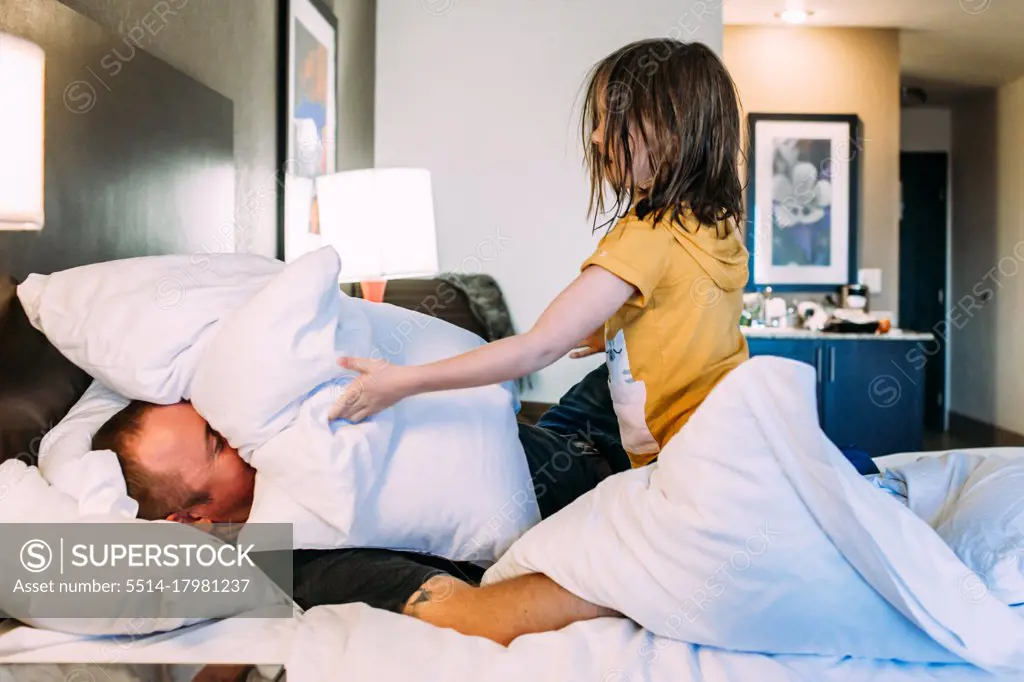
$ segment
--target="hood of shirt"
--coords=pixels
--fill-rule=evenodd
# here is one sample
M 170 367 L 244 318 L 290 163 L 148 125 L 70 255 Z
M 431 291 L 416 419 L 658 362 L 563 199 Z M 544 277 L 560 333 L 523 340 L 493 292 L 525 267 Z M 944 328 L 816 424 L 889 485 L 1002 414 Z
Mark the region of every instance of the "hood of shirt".
M 685 226 L 670 220 L 664 221 L 664 225 L 670 229 L 678 243 L 686 249 L 715 284 L 726 292 L 745 288 L 749 277 L 748 264 L 749 254 L 742 240 L 742 234 L 738 228 L 731 226 L 728 235 L 722 236 L 726 229 L 725 224 L 718 228 L 702 226 L 690 215 L 684 221 Z

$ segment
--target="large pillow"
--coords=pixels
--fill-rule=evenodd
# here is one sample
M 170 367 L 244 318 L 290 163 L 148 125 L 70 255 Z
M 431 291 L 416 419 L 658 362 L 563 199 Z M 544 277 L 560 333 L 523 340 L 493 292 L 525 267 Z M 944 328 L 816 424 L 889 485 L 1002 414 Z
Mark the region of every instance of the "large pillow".
M 35 463 L 42 436 L 63 417 L 89 384 L 90 378 L 86 373 L 67 360 L 41 333 L 32 327 L 16 294 L 16 281 L 7 277 L 0 277 L 0 462 L 16 457 L 28 463 Z
M 348 298 L 336 286 L 340 265 L 336 252 L 323 248 L 294 262 L 244 307 L 226 319 L 200 361 L 193 384 L 193 406 L 258 469 L 251 521 L 292 521 L 297 547 L 382 547 L 432 553 L 454 559 L 491 561 L 540 518 L 515 419 L 515 394 L 508 385 L 416 395 L 358 424 L 327 421 L 327 411 L 338 394 L 337 355 L 384 357 L 399 363 L 423 363 L 460 353 L 481 345 L 480 338 L 445 322 L 415 312 Z
M 84 266 L 49 275 L 30 275 L 17 291 L 29 320 L 65 357 L 113 390 L 128 398 L 169 405 L 189 396 L 194 367 L 222 317 L 236 309 L 258 292 L 284 265 L 277 261 L 253 255 L 226 254 L 213 256 L 183 255 L 136 258 Z
M 960 558 L 981 580 L 985 588 L 997 598 L 1010 605 L 1024 604 L 1024 459 L 1007 459 L 997 456 L 989 456 L 977 466 L 966 481 L 955 504 L 935 529 Z
M 195 368 L 192 394 L 193 406 L 245 457 L 296 419 L 299 401 L 320 385 L 341 374 L 335 360 L 339 354 L 368 355 L 372 349 L 370 324 L 364 312 L 356 308 L 351 298 L 343 296 L 338 285 L 340 262 L 337 252 L 328 247 L 307 254 L 290 264 L 246 304 L 230 314 L 206 346 Z

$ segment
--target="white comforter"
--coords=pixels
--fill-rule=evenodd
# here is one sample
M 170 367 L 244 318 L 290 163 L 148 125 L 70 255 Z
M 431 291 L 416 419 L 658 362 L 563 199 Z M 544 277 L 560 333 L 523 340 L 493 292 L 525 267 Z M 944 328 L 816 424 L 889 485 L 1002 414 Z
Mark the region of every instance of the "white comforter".
M 924 521 L 891 497 L 862 479 L 822 434 L 816 423 L 813 370 L 794 362 L 765 358 L 746 363 L 724 380 L 652 467 L 615 476 L 520 539 L 486 576 L 490 582 L 533 571 L 542 571 L 578 595 L 626 614 L 644 630 L 617 619 L 606 619 L 516 641 L 509 650 L 361 607 L 306 616 L 322 626 L 297 641 L 303 650 L 295 665 L 318 665 L 380 680 L 520 679 L 641 680 L 758 679 L 831 679 L 985 679 L 985 670 L 1005 680 L 1024 676 L 1024 618 L 988 595 L 962 595 L 963 578 L 970 573 Z M 329 641 L 344 631 L 342 645 Z

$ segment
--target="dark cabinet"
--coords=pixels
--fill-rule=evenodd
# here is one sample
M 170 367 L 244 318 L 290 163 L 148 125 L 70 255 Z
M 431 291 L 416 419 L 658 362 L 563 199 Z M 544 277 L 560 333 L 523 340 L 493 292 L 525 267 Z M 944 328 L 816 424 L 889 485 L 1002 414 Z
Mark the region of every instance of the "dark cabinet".
M 819 417 L 824 431 L 836 445 L 856 447 L 876 457 L 897 452 L 921 450 L 923 440 L 925 355 L 917 351 L 919 342 L 912 340 L 857 338 L 830 339 L 823 336 L 802 338 L 748 338 L 751 356 L 770 355 L 784 357 L 806 363 L 815 368 L 817 376 Z

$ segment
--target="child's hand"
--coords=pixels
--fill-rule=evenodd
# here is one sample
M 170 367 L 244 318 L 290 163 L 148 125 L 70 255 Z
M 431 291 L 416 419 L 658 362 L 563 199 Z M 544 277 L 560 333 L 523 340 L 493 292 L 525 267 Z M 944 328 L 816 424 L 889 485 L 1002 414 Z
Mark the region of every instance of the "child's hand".
M 576 359 L 590 356 L 599 353 L 605 353 L 605 332 L 603 326 L 596 330 L 587 337 L 579 342 L 575 350 L 570 353 L 570 358 Z
M 402 378 L 409 369 L 383 360 L 344 357 L 337 360 L 339 366 L 357 373 L 355 379 L 343 391 L 329 413 L 329 420 L 344 419 L 353 422 L 359 422 L 387 408 L 410 394 Z

